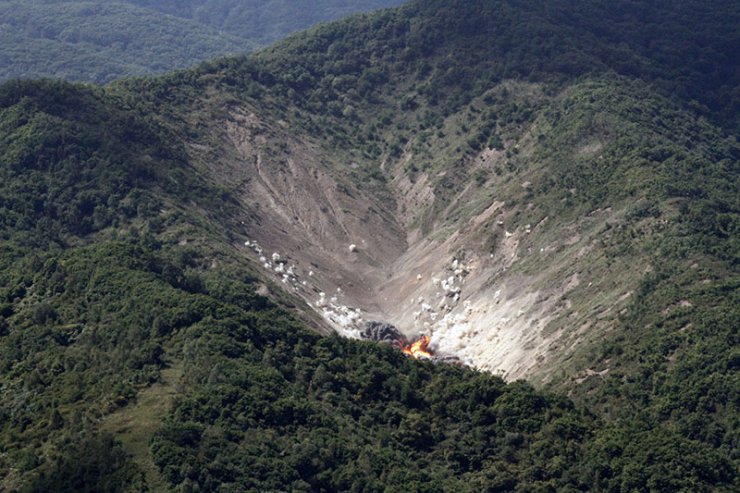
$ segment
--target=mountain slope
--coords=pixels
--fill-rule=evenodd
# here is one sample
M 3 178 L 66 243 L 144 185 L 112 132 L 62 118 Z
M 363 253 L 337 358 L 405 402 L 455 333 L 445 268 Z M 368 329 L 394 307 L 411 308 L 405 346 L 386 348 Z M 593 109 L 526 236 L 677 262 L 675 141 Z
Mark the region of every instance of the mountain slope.
M 678 64 L 660 50 L 685 34 L 678 21 L 700 7 L 691 1 L 672 8 L 661 23 L 649 16 L 653 4 L 466 2 L 418 1 L 394 10 L 316 28 L 249 57 L 225 59 L 155 79 L 124 80 L 99 90 L 53 83 L 11 83 L 2 87 L 4 248 L 2 329 L 4 417 L 1 464 L 10 470 L 2 487 L 48 490 L 63 484 L 114 490 L 120 486 L 256 490 L 602 490 L 731 491 L 737 487 L 738 395 L 738 157 L 732 94 L 737 72 L 724 56 L 733 36 L 725 23 L 735 7 L 727 2 L 704 3 L 691 36 L 713 33 L 689 62 Z M 434 352 L 488 371 L 408 360 L 392 347 L 306 333 L 295 319 L 314 329 L 359 337 L 367 320 L 393 323 L 409 336 L 430 335 Z M 609 23 L 629 27 L 625 41 L 653 31 L 652 51 L 638 43 L 611 49 Z M 147 450 L 127 417 L 145 414 L 160 426 Z M 165 416 L 149 395 L 164 389 L 178 392 Z M 494 377 L 498 371 L 509 381 L 524 377 L 573 401 Z M 90 457 L 70 452 L 83 446 L 111 450 L 90 467 Z M 89 471 L 110 470 L 108 485 Z M 120 437 L 128 458 L 106 433 Z M 167 366 L 170 380 L 153 385 Z
M 145 75 L 190 66 L 214 57 L 247 52 L 319 22 L 334 19 L 356 12 L 399 4 L 391 1 L 358 4 L 346 1 L 322 2 L 310 9 L 310 15 L 297 15 L 294 6 L 276 5 L 272 2 L 161 2 L 133 1 L 105 2 L 50 0 L 33 3 L 11 0 L 0 3 L 0 79 L 49 77 L 101 83 L 123 76 Z
M 327 0 L 303 2 L 298 3 L 285 0 L 275 0 L 267 2 L 258 0 L 241 1 L 225 0 L 129 0 L 130 3 L 176 16 L 193 20 L 244 39 L 248 39 L 259 45 L 265 46 L 285 37 L 289 33 L 298 31 L 319 23 L 338 19 L 361 12 L 367 12 L 402 4 L 403 0 L 372 0 L 361 2 L 349 0 Z

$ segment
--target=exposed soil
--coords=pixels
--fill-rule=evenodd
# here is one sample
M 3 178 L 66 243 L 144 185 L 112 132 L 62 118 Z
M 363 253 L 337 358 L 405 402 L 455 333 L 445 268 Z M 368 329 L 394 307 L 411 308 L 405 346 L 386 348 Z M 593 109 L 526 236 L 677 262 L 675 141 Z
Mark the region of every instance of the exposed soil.
M 501 200 L 479 198 L 476 187 L 466 186 L 435 219 L 433 230 L 422 233 L 418 219 L 436 200 L 428 175 L 416 172 L 412 180 L 399 162 L 388 185 L 396 203 L 383 203 L 343 177 L 342 169 L 351 167 L 317 144 L 301 139 L 280 125 L 264 123 L 254 111 L 244 108 L 233 111 L 217 132 L 227 155 L 214 160 L 202 158 L 207 154 L 198 147 L 201 160 L 221 185 L 231 190 L 242 206 L 244 230 L 238 233 L 244 252 L 287 289 L 298 295 L 334 329 L 350 337 L 359 337 L 367 321 L 390 322 L 411 338 L 424 334 L 431 336 L 431 348 L 452 355 L 466 363 L 514 379 L 546 375 L 553 362 L 566 356 L 589 333 L 575 330 L 603 310 L 604 304 L 581 306 L 589 294 L 584 284 L 600 282 L 578 272 L 599 252 L 593 248 L 597 232 L 615 211 L 597 211 L 584 222 L 563 224 L 543 218 L 537 225 L 509 226 L 509 219 L 517 210 Z M 623 303 L 625 288 L 616 286 L 611 304 Z M 501 158 L 499 151 L 486 151 L 475 162 Z M 493 235 L 498 239 L 492 252 L 482 239 Z M 447 220 L 459 216 L 463 207 L 467 211 L 464 220 Z

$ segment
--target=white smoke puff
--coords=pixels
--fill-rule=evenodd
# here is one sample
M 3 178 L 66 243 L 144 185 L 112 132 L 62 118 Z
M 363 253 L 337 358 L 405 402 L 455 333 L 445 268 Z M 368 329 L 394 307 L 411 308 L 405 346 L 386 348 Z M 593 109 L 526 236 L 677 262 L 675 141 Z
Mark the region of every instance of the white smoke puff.
M 354 244 L 350 244 L 349 247 L 349 251 L 354 253 L 355 252 L 357 251 L 357 246 Z
M 265 263 L 267 262 L 267 258 L 263 256 L 260 256 L 259 260 L 261 261 L 259 262 Z

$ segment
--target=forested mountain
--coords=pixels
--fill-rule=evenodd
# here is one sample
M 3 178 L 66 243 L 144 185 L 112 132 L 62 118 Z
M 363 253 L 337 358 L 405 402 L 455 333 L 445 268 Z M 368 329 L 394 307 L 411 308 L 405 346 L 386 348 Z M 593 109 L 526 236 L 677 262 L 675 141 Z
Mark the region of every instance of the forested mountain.
M 250 55 L 221 59 L 159 77 L 121 80 L 102 87 L 47 81 L 9 81 L 0 90 L 0 490 L 23 491 L 737 491 L 740 390 L 739 297 L 740 146 L 737 141 L 737 2 L 414 0 L 401 7 L 320 26 Z M 393 345 L 369 340 L 378 326 L 397 341 L 425 334 L 433 358 L 415 360 Z
M 280 39 L 291 33 L 325 21 L 338 19 L 361 12 L 367 12 L 402 4 L 403 0 L 367 0 L 363 1 L 341 0 L 273 0 L 269 1 L 253 0 L 126 0 L 130 3 L 179 17 L 196 20 L 201 23 L 264 46 Z
M 19 0 L 2 0 L 0 4 L 0 81 L 16 78 L 50 77 L 76 81 L 106 82 L 118 77 L 151 74 L 191 66 L 214 57 L 248 52 L 315 24 L 356 13 L 401 4 L 399 0 L 378 0 L 367 2 L 348 0 L 306 0 L 297 2 L 233 1 L 205 1 L 197 0 L 175 1 L 124 0 L 111 2 L 56 0 L 23 1 Z

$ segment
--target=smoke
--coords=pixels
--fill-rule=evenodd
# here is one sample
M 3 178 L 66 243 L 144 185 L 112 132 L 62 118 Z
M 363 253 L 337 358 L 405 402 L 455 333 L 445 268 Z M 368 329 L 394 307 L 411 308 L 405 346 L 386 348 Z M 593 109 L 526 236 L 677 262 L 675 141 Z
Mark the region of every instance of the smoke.
M 404 346 L 408 344 L 407 338 L 394 326 L 388 323 L 374 321 L 370 321 L 366 323 L 365 329 L 361 333 L 361 337 L 364 339 L 395 344 L 399 343 Z

